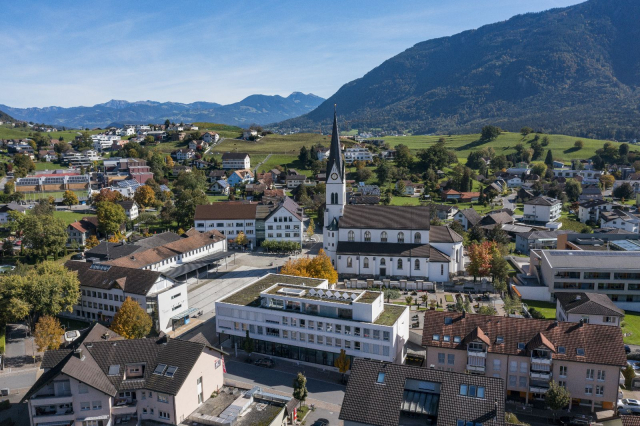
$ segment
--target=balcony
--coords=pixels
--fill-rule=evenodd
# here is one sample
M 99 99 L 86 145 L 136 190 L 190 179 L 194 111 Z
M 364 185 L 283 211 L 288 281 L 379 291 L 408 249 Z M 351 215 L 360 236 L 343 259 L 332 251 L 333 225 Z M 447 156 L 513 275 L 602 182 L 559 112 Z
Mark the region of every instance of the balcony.
M 549 365 L 549 367 L 552 363 L 552 359 L 550 358 L 541 358 L 531 357 L 531 362 L 532 366 L 534 364 Z
M 486 367 L 485 366 L 481 366 L 471 365 L 467 364 L 467 367 L 466 367 L 469 372 L 480 373 L 485 373 L 486 369 Z
M 133 414 L 137 412 L 137 400 L 129 400 L 125 398 L 116 398 L 113 405 L 112 410 L 112 414 L 115 415 Z
M 540 385 L 531 385 L 530 387 L 529 385 L 529 390 L 531 393 L 535 393 L 544 394 L 548 391 L 549 387 L 544 387 Z
M 31 397 L 32 401 L 33 401 L 39 405 L 53 405 L 65 403 L 73 403 L 73 396 L 69 391 L 68 393 L 61 393 L 57 395 L 38 395 Z
M 551 380 L 552 378 L 552 372 L 530 371 L 530 377 L 533 379 L 547 380 Z
M 53 417 L 58 418 L 62 416 L 69 416 L 73 417 L 74 412 L 71 406 L 64 408 L 54 408 L 50 410 L 51 406 L 45 406 L 41 407 L 35 407 L 35 412 L 34 417 L 38 418 L 38 419 L 46 417 Z
M 468 357 L 477 357 L 486 358 L 487 354 L 486 352 L 482 351 L 477 351 L 469 349 L 468 352 Z

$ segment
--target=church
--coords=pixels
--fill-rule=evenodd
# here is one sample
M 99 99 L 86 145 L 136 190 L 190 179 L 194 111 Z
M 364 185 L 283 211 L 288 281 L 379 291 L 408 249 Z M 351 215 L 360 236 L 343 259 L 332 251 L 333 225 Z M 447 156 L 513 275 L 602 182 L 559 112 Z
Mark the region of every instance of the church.
M 379 278 L 392 277 L 404 279 L 418 279 L 436 282 L 448 282 L 451 276 L 464 269 L 463 238 L 447 226 L 430 226 L 430 207 L 423 206 L 346 205 L 346 185 L 345 164 L 341 153 L 336 111 L 334 118 L 330 151 L 327 165 L 326 204 L 324 215 L 323 246 L 337 271 L 343 277 Z

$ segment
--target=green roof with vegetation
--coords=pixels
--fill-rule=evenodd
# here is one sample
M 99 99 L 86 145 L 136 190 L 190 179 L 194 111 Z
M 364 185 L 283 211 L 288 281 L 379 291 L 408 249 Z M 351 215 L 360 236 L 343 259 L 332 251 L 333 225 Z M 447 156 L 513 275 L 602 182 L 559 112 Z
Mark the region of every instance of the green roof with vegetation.
M 364 303 L 371 304 L 382 294 L 380 292 L 366 291 L 356 300 L 356 302 L 360 303 Z
M 388 326 L 390 326 L 394 324 L 407 308 L 406 306 L 402 306 L 390 304 L 384 304 L 384 310 L 376 320 L 373 324 Z
M 305 285 L 312 287 L 316 287 L 326 280 L 306 277 L 300 277 L 287 275 L 269 274 L 250 285 L 227 297 L 219 302 L 248 306 L 260 306 L 260 293 L 276 284 Z

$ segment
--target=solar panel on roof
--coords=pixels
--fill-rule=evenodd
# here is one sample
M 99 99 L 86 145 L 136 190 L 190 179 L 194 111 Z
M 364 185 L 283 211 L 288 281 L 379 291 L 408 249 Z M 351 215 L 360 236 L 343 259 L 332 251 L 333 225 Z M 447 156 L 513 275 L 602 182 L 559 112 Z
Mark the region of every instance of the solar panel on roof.
M 92 270 L 107 271 L 111 268 L 111 265 L 99 264 L 95 263 L 90 266 L 91 271 Z
M 623 251 L 640 251 L 640 244 L 634 241 L 628 240 L 622 240 L 618 241 L 613 241 L 610 243 L 613 248 L 616 249 Z

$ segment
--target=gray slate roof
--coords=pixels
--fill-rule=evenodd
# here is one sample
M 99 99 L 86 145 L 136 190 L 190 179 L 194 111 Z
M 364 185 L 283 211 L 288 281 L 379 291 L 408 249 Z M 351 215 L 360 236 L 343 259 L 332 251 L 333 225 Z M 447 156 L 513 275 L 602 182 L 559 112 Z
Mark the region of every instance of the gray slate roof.
M 504 413 L 504 381 L 498 378 L 470 375 L 412 366 L 393 364 L 355 358 L 339 417 L 342 421 L 351 421 L 366 425 L 388 426 L 401 424 L 401 409 L 405 396 L 405 385 L 409 379 L 436 383 L 441 387 L 437 400 L 437 426 L 455 426 L 457 419 L 480 423 L 487 426 L 505 426 Z M 485 388 L 485 398 L 473 398 L 461 396 L 459 390 L 461 384 L 480 386 Z M 385 374 L 383 384 L 376 383 L 380 372 Z
M 557 292 L 556 296 L 562 308 L 566 313 L 577 314 L 610 316 L 624 316 L 624 311 L 616 306 L 607 295 L 599 293 L 569 293 Z
M 430 262 L 449 262 L 451 259 L 447 255 L 436 249 L 428 244 L 408 244 L 386 243 L 343 242 L 338 242 L 337 253 L 341 255 L 374 255 L 381 256 L 414 257 L 429 258 Z
M 346 205 L 344 208 L 344 214 L 339 223 L 339 228 L 380 229 L 405 229 L 426 230 L 430 229 L 430 208 L 427 206 L 395 206 L 373 205 Z
M 461 210 L 460 212 L 467 220 L 471 226 L 475 226 L 478 222 L 479 223 L 482 218 L 482 217 L 476 210 L 472 208 L 468 208 L 468 209 Z
M 436 243 L 454 243 L 461 242 L 465 239 L 457 233 L 448 226 L 432 226 L 430 230 L 429 237 L 429 242 Z
M 532 205 L 551 206 L 561 202 L 560 201 L 554 198 L 545 196 L 539 196 L 537 197 L 532 199 L 524 202 L 525 205 Z
M 115 266 L 103 265 L 109 270 L 91 269 L 92 264 L 88 262 L 75 261 L 71 260 L 65 263 L 66 268 L 73 271 L 77 271 L 80 285 L 93 288 L 107 290 L 115 286 L 128 293 L 143 295 L 147 295 L 155 283 L 162 274 L 154 271 Z

